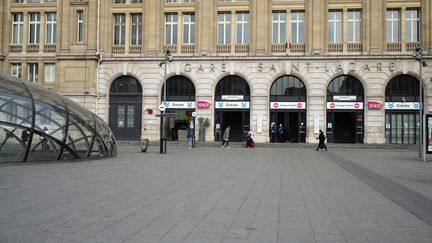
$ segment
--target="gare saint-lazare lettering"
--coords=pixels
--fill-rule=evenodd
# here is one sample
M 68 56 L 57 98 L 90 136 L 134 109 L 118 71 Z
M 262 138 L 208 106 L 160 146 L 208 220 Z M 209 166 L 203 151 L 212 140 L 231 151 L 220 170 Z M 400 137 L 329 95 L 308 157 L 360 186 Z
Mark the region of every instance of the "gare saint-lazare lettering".
M 300 72 L 304 67 L 309 72 L 328 72 L 331 70 L 342 73 L 345 69 L 345 64 L 340 62 L 334 63 L 314 63 L 313 66 L 311 62 L 305 62 L 303 63 L 291 63 L 291 69 L 296 72 Z M 358 63 L 354 61 L 350 61 L 348 64 L 347 69 L 348 72 L 357 72 L 359 71 L 370 72 L 374 71 L 379 72 L 383 72 L 386 68 L 390 71 L 393 72 L 397 71 L 397 67 L 396 63 L 392 62 L 386 63 L 379 62 L 371 63 Z M 207 71 L 210 72 L 216 72 L 217 70 L 221 72 L 228 72 L 229 65 L 226 63 L 216 64 L 212 63 L 208 64 L 192 64 L 188 63 L 184 65 L 183 70 L 186 72 L 190 72 L 193 70 L 203 73 Z M 265 63 L 259 62 L 261 63 L 256 64 L 256 71 L 261 72 L 276 72 L 281 68 L 277 68 L 279 64 Z

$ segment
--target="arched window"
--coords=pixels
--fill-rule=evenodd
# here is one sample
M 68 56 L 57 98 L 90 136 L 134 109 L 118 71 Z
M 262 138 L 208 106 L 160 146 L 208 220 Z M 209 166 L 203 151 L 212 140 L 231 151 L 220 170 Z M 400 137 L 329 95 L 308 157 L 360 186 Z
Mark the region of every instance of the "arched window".
M 339 76 L 332 80 L 328 86 L 327 91 L 327 101 L 333 101 L 333 96 L 356 96 L 356 100 L 354 101 L 363 101 L 364 99 L 364 89 L 361 82 L 356 78 L 352 76 L 348 75 L 341 75 L 343 76 Z
M 243 100 L 250 100 L 250 89 L 248 83 L 242 78 L 238 76 L 229 76 L 225 77 L 219 81 L 216 87 L 215 94 L 215 100 L 221 100 L 223 94 L 224 95 L 243 95 Z
M 413 76 L 407 75 L 400 75 L 393 78 L 387 85 L 385 92 L 385 102 L 419 102 L 419 80 Z
M 166 96 L 167 94 L 166 100 L 173 101 L 194 101 L 195 99 L 195 89 L 194 85 L 191 80 L 184 76 L 173 76 L 166 80 L 167 89 L 166 90 Z M 162 86 L 162 91 L 161 96 L 163 99 L 164 91 L 164 86 Z
M 140 84 L 137 79 L 134 78 L 130 76 L 119 76 L 112 84 L 110 90 L 110 95 L 135 95 L 140 94 L 142 93 L 142 89 Z
M 301 80 L 294 76 L 282 76 L 273 82 L 270 91 L 270 99 L 272 103 L 276 101 L 281 102 L 287 101 L 285 102 L 294 101 L 306 101 L 306 88 L 304 84 Z

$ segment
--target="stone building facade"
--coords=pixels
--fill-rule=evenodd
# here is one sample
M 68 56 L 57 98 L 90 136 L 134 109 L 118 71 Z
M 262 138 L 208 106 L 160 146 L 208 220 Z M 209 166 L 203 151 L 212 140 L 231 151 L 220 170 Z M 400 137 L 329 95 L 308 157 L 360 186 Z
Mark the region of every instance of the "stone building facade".
M 252 128 L 257 142 L 303 142 L 314 143 L 319 129 L 327 133 L 330 142 L 381 144 L 390 143 L 417 143 L 420 102 L 419 79 L 424 89 L 424 111 L 428 113 L 431 107 L 432 4 L 430 0 L 356 0 L 350 1 L 328 0 L 242 0 L 157 0 L 14 0 L 2 2 L 0 13 L 0 60 L 2 73 L 9 73 L 61 93 L 77 101 L 107 121 L 120 138 L 128 139 L 147 138 L 158 140 L 161 132 L 158 108 L 164 99 L 163 85 L 166 79 L 168 92 L 166 97 L 169 113 L 176 113 L 167 119 L 165 130 L 171 139 L 183 139 L 183 132 L 200 117 L 209 119 L 210 127 L 205 130 L 207 141 L 219 140 L 221 132 L 229 125 L 235 128 L 235 140 L 244 140 L 244 133 Z M 166 64 L 166 78 L 163 65 L 157 65 L 164 59 L 164 50 L 170 50 L 174 60 Z M 417 47 L 421 48 L 426 66 L 422 66 L 412 55 Z M 176 83 L 186 83 L 182 94 Z M 283 127 L 283 135 L 279 134 L 279 124 Z M 200 108 L 199 102 L 211 104 Z M 198 114 L 194 120 L 191 114 L 192 110 Z M 169 105 L 180 106 L 170 110 Z M 200 130 L 195 126 L 196 135 Z

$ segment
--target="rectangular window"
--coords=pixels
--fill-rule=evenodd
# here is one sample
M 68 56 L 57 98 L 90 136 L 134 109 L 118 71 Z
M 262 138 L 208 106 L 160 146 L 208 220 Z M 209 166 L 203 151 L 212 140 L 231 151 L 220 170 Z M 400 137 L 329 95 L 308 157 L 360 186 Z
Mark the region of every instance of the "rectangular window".
M 41 21 L 40 17 L 40 13 L 30 13 L 29 32 L 30 30 L 29 37 L 29 43 L 32 44 L 38 44 L 40 40 L 40 21 Z
M 46 16 L 46 38 L 45 43 L 52 44 L 56 43 L 56 27 L 57 17 L 56 13 L 47 13 Z
M 305 34 L 304 17 L 304 12 L 302 11 L 293 11 L 291 15 L 291 42 L 294 43 L 304 43 Z
M 122 4 L 126 3 L 126 0 L 114 0 L 114 3 L 117 4 Z
M 420 39 L 420 23 L 419 10 L 415 9 L 407 9 L 406 14 L 406 41 L 409 42 L 418 42 Z
M 400 24 L 399 23 L 400 19 L 399 14 L 399 10 L 393 10 L 387 10 L 386 15 L 387 29 L 386 27 L 387 33 L 387 43 L 392 43 L 399 42 L 400 40 L 400 33 L 399 29 Z
M 165 3 L 175 3 L 178 1 L 176 0 L 165 0 Z
M 231 13 L 219 13 L 218 16 L 218 44 L 230 44 L 231 42 Z
M 132 27 L 131 34 L 131 45 L 141 45 L 142 43 L 142 14 L 131 14 L 132 24 L 131 29 Z
M 12 0 L 11 3 L 23 3 L 23 0 Z
M 195 2 L 195 0 L 183 0 L 184 3 L 191 3 Z
M 177 14 L 171 13 L 167 13 L 166 15 L 165 34 L 165 44 L 177 44 L 177 24 L 178 18 Z
M 84 42 L 84 12 L 82 10 L 78 10 L 80 11 L 77 11 L 77 42 L 80 43 Z
M 21 63 L 12 63 L 11 66 L 11 76 L 14 76 L 18 78 L 21 78 Z
M 144 1 L 140 0 L 132 0 L 131 3 L 141 3 Z
M 361 18 L 362 20 L 362 15 L 360 10 L 349 10 L 348 13 L 348 42 L 353 43 L 358 43 L 362 42 L 362 35 L 361 37 L 362 29 L 362 23 Z
M 273 12 L 272 15 L 272 43 L 276 43 L 280 44 L 282 43 L 286 43 L 286 13 L 284 12 Z
M 23 40 L 23 23 L 24 25 L 23 18 L 23 13 L 13 13 L 12 16 L 12 43 L 15 44 L 22 44 Z
M 55 83 L 55 64 L 53 63 L 45 63 L 45 83 Z
M 249 13 L 247 12 L 239 12 L 235 15 L 237 15 L 237 44 L 245 44 L 249 43 Z
M 195 41 L 195 14 L 191 13 L 189 14 L 184 14 L 183 17 L 183 43 L 186 44 L 193 44 Z
M 342 43 L 342 11 L 338 10 L 332 10 L 328 12 L 328 42 L 331 43 Z
M 114 45 L 125 45 L 125 14 L 114 14 Z
M 28 66 L 28 81 L 34 83 L 38 83 L 38 77 L 39 79 L 38 72 L 38 64 L 36 63 L 29 63 Z
M 28 3 L 40 3 L 40 0 L 28 0 Z

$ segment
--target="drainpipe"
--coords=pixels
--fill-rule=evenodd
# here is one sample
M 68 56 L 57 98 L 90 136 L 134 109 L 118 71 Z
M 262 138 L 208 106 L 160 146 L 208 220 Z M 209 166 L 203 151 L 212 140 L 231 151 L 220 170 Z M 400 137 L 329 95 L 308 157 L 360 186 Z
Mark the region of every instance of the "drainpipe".
M 95 110 L 95 114 L 98 115 L 99 103 L 100 94 L 99 89 L 99 69 L 102 58 L 100 52 L 100 47 L 99 43 L 100 39 L 100 0 L 97 0 L 97 28 L 96 33 L 97 31 L 96 48 L 97 67 L 96 70 L 96 99 Z

